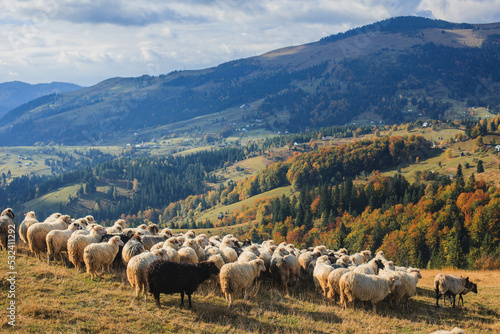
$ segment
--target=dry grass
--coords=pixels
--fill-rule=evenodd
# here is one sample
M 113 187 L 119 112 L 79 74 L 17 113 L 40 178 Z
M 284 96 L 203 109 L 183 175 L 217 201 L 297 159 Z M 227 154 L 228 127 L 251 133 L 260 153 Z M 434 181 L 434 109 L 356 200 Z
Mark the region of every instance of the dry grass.
M 450 329 L 456 326 L 463 328 L 469 333 L 494 333 L 500 331 L 499 315 L 500 309 L 500 284 L 498 271 L 465 272 L 446 270 L 423 270 L 423 278 L 419 284 L 418 295 L 411 302 L 411 311 L 407 312 L 391 309 L 387 304 L 381 303 L 377 306 L 378 314 L 373 315 L 369 306 L 365 311 L 361 305 L 353 309 L 345 310 L 310 289 L 304 289 L 288 294 L 271 286 L 269 282 L 263 282 L 258 292 L 254 290 L 247 302 L 237 299 L 233 308 L 229 309 L 218 288 L 211 282 L 202 286 L 193 297 L 193 310 L 179 308 L 179 295 L 161 296 L 162 310 L 157 310 L 151 297 L 146 301 L 133 299 L 133 290 L 127 283 L 121 283 L 109 275 L 96 282 L 91 281 L 87 275 L 58 265 L 48 265 L 22 254 L 17 256 L 16 264 L 18 273 L 16 284 L 18 315 L 15 331 L 22 333 L 30 332 L 111 333 L 157 333 L 161 332 L 214 333 L 298 333 L 429 333 L 437 329 Z M 454 308 L 434 308 L 433 279 L 438 272 L 451 272 L 468 276 L 479 285 L 479 293 L 465 296 L 465 308 Z M 6 252 L 0 254 L 1 272 L 0 287 L 7 290 L 5 267 L 7 262 Z M 4 315 L 0 322 L 0 331 L 11 329 Z M 6 310 L 7 298 L 1 298 L 0 307 Z

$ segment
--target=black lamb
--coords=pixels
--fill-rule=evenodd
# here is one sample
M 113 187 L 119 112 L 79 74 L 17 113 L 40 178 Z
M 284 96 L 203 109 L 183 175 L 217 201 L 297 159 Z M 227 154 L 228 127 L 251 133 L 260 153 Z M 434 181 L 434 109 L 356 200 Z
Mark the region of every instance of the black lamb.
M 184 294 L 188 294 L 189 308 L 192 308 L 191 300 L 191 296 L 198 286 L 213 275 L 219 274 L 219 270 L 214 263 L 205 261 L 197 264 L 179 263 L 163 260 L 156 260 L 147 267 L 146 273 L 148 284 L 148 291 L 154 296 L 157 308 L 161 308 L 160 303 L 160 293 L 170 294 L 181 293 L 181 308 L 184 304 Z

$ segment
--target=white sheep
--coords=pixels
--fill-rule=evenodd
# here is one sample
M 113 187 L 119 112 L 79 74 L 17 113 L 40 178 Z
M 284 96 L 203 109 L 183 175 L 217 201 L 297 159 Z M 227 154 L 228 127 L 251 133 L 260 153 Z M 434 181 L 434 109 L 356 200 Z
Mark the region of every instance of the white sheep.
M 94 225 L 89 235 L 84 235 L 73 233 L 69 239 L 67 244 L 68 248 L 68 255 L 70 262 L 74 265 L 77 270 L 80 270 L 82 261 L 84 263 L 83 255 L 85 247 L 93 243 L 97 243 L 101 241 L 103 235 L 106 234 L 106 230 L 100 225 Z
M 455 306 L 455 297 L 458 293 L 461 297 L 461 295 L 466 293 L 470 291 L 477 293 L 477 285 L 469 280 L 469 278 L 458 277 L 453 275 L 438 274 L 435 278 L 434 283 L 434 287 L 436 294 L 436 307 L 440 306 L 438 303 L 440 296 L 444 295 L 452 297 L 453 305 L 453 309 Z
M 247 263 L 253 260 L 258 259 L 258 256 L 254 253 L 250 251 L 246 251 L 245 249 L 239 256 L 237 262 L 240 263 Z
M 206 261 L 205 260 L 206 258 L 205 253 L 203 249 L 199 244 L 197 240 L 193 239 L 188 239 L 184 242 L 183 246 L 187 246 L 192 248 L 195 252 L 198 258 L 198 262 Z
M 235 239 L 231 238 L 226 235 L 223 239 L 221 243 L 219 248 L 221 252 L 221 254 L 226 264 L 227 263 L 235 262 L 238 260 L 238 256 L 237 252 L 233 249 Z
M 362 264 L 366 263 L 371 260 L 371 252 L 368 250 L 364 250 L 364 251 L 351 255 L 350 258 L 351 262 L 358 266 Z
M 28 228 L 27 235 L 28 242 L 30 250 L 40 259 L 41 253 L 47 249 L 46 237 L 49 232 L 53 230 L 65 230 L 72 223 L 70 216 L 66 215 L 58 217 L 55 221 L 40 223 L 36 223 L 32 225 Z
M 379 273 L 379 269 L 384 269 L 384 266 L 381 259 L 376 259 L 376 258 L 371 260 L 367 263 L 362 264 L 357 266 L 352 269 L 355 272 L 361 273 L 369 275 L 376 275 Z
M 409 308 L 409 299 L 415 295 L 416 295 L 416 287 L 418 282 L 422 277 L 418 269 L 409 269 L 409 272 L 401 271 L 381 271 L 382 275 L 387 275 L 387 273 L 392 273 L 398 275 L 401 282 L 401 285 L 396 286 L 394 290 L 391 294 L 393 300 L 395 301 L 396 305 L 399 305 L 400 299 L 404 299 L 404 307 L 408 312 Z
M 49 223 L 54 221 L 61 217 L 63 215 L 60 213 L 54 213 L 52 214 L 43 221 L 43 223 Z
M 374 313 L 376 313 L 376 304 L 380 301 L 387 297 L 387 295 L 393 291 L 396 286 L 402 283 L 396 275 L 390 275 L 382 277 L 374 275 L 366 275 L 354 272 L 350 272 L 343 275 L 340 279 L 339 284 L 341 305 L 342 303 L 346 309 L 348 303 L 352 303 L 356 300 L 363 301 L 371 301 Z
M 97 277 L 97 272 L 101 267 L 108 273 L 110 272 L 109 267 L 115 258 L 119 250 L 119 246 L 123 246 L 124 244 L 120 237 L 121 236 L 113 236 L 108 242 L 104 243 L 97 243 L 89 244 L 84 250 L 83 258 L 86 266 L 87 272 L 91 277 L 92 281 Z
M 135 290 L 135 295 L 137 299 L 142 292 L 144 295 L 144 299 L 147 300 L 147 285 L 146 269 L 149 264 L 156 260 L 169 260 L 166 251 L 163 249 L 158 249 L 151 252 L 147 251 L 131 258 L 127 266 L 127 276 L 128 280 L 131 285 Z
M 115 234 L 122 233 L 124 229 L 125 229 L 127 228 L 127 224 L 124 219 L 118 219 L 114 224 L 113 226 L 109 227 L 106 228 L 107 233 L 110 234 Z
M 331 263 L 327 255 L 322 255 L 316 260 L 316 264 L 314 268 L 313 275 L 313 280 L 316 288 L 321 288 L 324 296 L 328 296 L 328 275 L 335 269 L 331 265 Z
M 352 262 L 349 256 L 347 255 L 342 255 L 337 259 L 336 264 L 341 265 L 346 268 L 351 265 L 352 265 Z
M 0 218 L 0 245 L 2 249 L 7 250 L 9 235 L 11 235 L 9 232 L 9 226 L 14 226 L 14 221 L 15 215 L 12 209 L 11 208 L 7 208 L 1 213 Z
M 349 272 L 351 272 L 351 270 L 346 268 L 339 268 L 335 269 L 329 273 L 327 281 L 328 289 L 327 297 L 331 299 L 335 299 L 335 296 L 340 296 L 340 291 L 339 282 L 341 277 L 345 274 Z
M 267 270 L 262 259 L 258 259 L 245 263 L 229 263 L 222 266 L 219 277 L 222 291 L 229 302 L 228 307 L 231 307 L 233 303 L 233 296 L 237 291 L 242 290 L 244 291 L 244 301 L 247 301 L 248 289 L 261 272 Z
M 151 250 L 151 249 L 155 244 L 166 241 L 168 236 L 164 235 L 156 234 L 158 235 L 143 235 L 141 239 L 144 246 L 146 250 Z
M 179 256 L 179 261 L 181 262 L 185 262 L 189 263 L 196 264 L 199 262 L 198 256 L 193 248 L 192 248 L 188 246 L 181 246 L 177 252 Z
M 63 251 L 67 251 L 67 243 L 72 234 L 76 231 L 82 229 L 82 226 L 76 222 L 72 222 L 66 230 L 53 230 L 48 233 L 46 237 L 47 251 L 47 259 L 49 263 L 53 258 L 56 262 L 59 255 L 62 262 L 63 259 L 61 253 Z
M 19 235 L 22 240 L 27 244 L 28 243 L 27 236 L 27 231 L 30 226 L 38 222 L 34 211 L 31 211 L 27 213 L 26 212 L 24 220 L 22 222 L 19 227 Z

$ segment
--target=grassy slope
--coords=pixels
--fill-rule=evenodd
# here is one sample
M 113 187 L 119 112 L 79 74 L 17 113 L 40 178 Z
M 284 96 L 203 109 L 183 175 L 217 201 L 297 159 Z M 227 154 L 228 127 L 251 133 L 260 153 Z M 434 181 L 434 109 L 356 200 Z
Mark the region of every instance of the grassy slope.
M 303 289 L 288 295 L 264 282 L 256 295 L 254 290 L 245 304 L 239 295 L 233 308 L 228 310 L 227 305 L 218 288 L 209 284 L 202 285 L 193 297 L 194 310 L 178 308 L 179 295 L 161 296 L 162 310 L 156 309 L 150 296 L 147 301 L 132 299 L 133 291 L 127 282 L 121 283 L 109 275 L 96 282 L 91 281 L 87 275 L 58 265 L 49 265 L 22 254 L 17 256 L 16 263 L 17 272 L 16 289 L 17 320 L 15 331 L 20 333 L 35 332 L 120 333 L 194 332 L 202 333 L 280 332 L 285 333 L 330 333 L 334 332 L 351 333 L 427 333 L 439 329 L 450 329 L 456 326 L 463 328 L 469 333 L 492 333 L 500 331 L 500 284 L 498 271 L 480 271 L 476 272 L 423 270 L 423 279 L 419 283 L 418 294 L 410 303 L 411 311 L 392 310 L 386 303 L 379 303 L 377 316 L 359 307 L 347 311 L 309 289 Z M 448 307 L 435 310 L 432 286 L 433 278 L 439 271 L 467 275 L 473 281 L 478 283 L 479 293 L 465 296 L 465 307 L 454 309 Z M 3 251 L 0 255 L 0 285 L 7 291 L 6 271 L 7 255 Z M 2 313 L 0 327 L 2 331 L 9 329 L 5 315 L 8 299 L 0 298 Z

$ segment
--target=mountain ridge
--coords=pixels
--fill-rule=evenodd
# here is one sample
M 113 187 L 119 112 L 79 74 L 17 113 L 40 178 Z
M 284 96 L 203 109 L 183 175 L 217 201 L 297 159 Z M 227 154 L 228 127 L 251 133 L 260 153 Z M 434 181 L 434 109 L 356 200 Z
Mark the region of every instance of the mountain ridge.
M 443 119 L 453 106 L 460 109 L 468 103 L 498 106 L 498 70 L 486 68 L 499 59 L 494 53 L 498 48 L 496 36 L 500 36 L 500 23 L 484 24 L 458 24 L 415 17 L 400 17 L 386 20 L 325 38 L 316 42 L 271 51 L 259 56 L 231 61 L 212 68 L 195 71 L 179 71 L 155 77 L 145 75 L 134 78 L 111 78 L 84 89 L 54 96 L 50 101 L 39 101 L 31 106 L 22 106 L 3 117 L 0 129 L 0 139 L 9 145 L 32 144 L 39 141 L 56 141 L 68 144 L 91 142 L 118 142 L 131 133 L 191 120 L 201 116 L 220 113 L 231 108 L 255 104 L 252 112 L 243 110 L 238 114 L 242 121 L 254 119 L 265 120 L 269 129 L 303 130 L 308 127 L 343 124 L 366 112 L 373 112 L 387 122 L 400 121 L 410 116 L 401 114 L 402 109 L 412 109 L 414 104 L 408 102 L 415 96 L 415 103 L 421 103 L 422 115 Z M 489 74 L 491 80 L 486 93 L 477 98 L 477 86 L 480 78 L 488 78 Z M 476 86 L 459 87 L 462 81 L 468 82 L 472 80 Z M 429 96 L 429 91 L 441 91 L 443 96 Z M 441 59 L 454 59 L 454 64 L 444 63 Z M 66 125 L 62 130 L 54 125 L 62 122 Z M 367 77 L 360 68 L 369 71 Z M 471 50 L 481 50 L 479 55 Z M 236 122 L 225 124 L 232 127 Z

